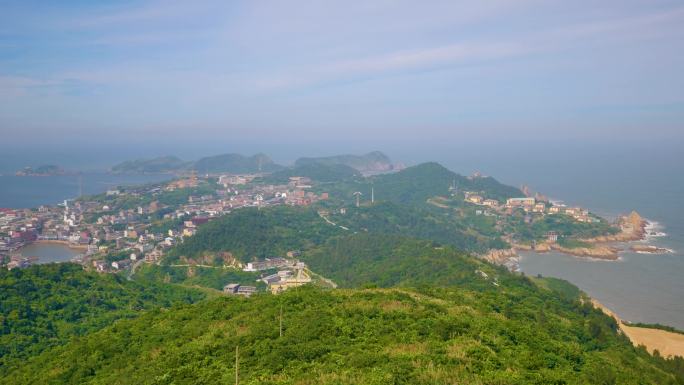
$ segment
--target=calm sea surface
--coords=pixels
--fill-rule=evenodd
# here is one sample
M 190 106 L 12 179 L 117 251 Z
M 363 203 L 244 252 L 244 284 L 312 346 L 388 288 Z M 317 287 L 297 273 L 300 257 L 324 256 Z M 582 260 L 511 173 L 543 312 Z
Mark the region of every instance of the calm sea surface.
M 32 244 L 22 248 L 20 253 L 24 256 L 35 256 L 39 257 L 38 263 L 42 264 L 46 263 L 61 262 L 69 262 L 74 257 L 82 253 L 81 251 L 67 247 L 66 245 L 56 244 Z
M 54 205 L 66 199 L 71 199 L 79 196 L 80 185 L 78 176 L 17 177 L 12 175 L 0 176 L 0 207 L 19 208 L 30 208 L 45 204 Z M 170 179 L 171 175 L 113 175 L 105 173 L 90 173 L 82 175 L 82 191 L 84 195 L 101 193 L 117 186 L 143 184 Z

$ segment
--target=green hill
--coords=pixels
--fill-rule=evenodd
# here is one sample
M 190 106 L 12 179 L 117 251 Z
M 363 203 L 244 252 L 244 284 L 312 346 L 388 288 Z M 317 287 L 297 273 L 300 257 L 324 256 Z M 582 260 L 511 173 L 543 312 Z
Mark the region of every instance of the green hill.
M 247 208 L 238 210 L 230 215 L 221 217 L 200 227 L 195 235 L 187 239 L 170 252 L 166 260 L 169 264 L 183 257 L 197 259 L 208 253 L 228 252 L 237 259 L 245 262 L 253 259 L 284 255 L 287 251 L 308 248 L 321 243 L 332 236 L 342 234 L 344 230 L 328 225 L 313 209 L 281 206 L 259 210 L 255 208 Z M 223 262 L 216 260 L 217 265 Z
M 492 248 L 507 248 L 506 243 L 496 236 L 489 236 L 476 233 L 464 223 L 456 218 L 428 210 L 419 206 L 402 205 L 385 201 L 372 205 L 348 208 L 345 215 L 334 213 L 328 217 L 335 223 L 346 227 L 355 232 L 365 232 L 373 234 L 385 234 L 400 235 L 423 239 L 431 240 L 472 252 L 483 252 Z
M 237 350 L 240 384 L 657 384 L 681 384 L 682 376 L 670 368 L 674 362 L 651 357 L 642 349 L 636 349 L 623 337 L 617 334 L 615 322 L 581 301 L 560 299 L 553 291 L 538 288 L 526 278 L 519 278 L 488 290 L 473 290 L 466 287 L 438 288 L 416 290 L 406 288 L 326 291 L 309 287 L 292 290 L 278 296 L 262 295 L 248 299 L 224 297 L 167 311 L 148 312 L 136 319 L 120 321 L 111 326 L 47 351 L 32 359 L 0 381 L 7 384 L 234 384 Z
M 349 207 L 345 215 L 333 215 L 329 217 L 337 226 L 331 225 L 318 215 L 315 209 L 309 208 L 280 206 L 262 209 L 250 208 L 238 210 L 230 215 L 224 216 L 200 227 L 195 235 L 187 239 L 169 252 L 165 261 L 169 263 L 174 263 L 182 259 L 192 259 L 203 263 L 222 265 L 223 261 L 219 254 L 226 252 L 243 262 L 258 258 L 281 256 L 291 250 L 309 250 L 335 237 L 346 236 L 356 232 L 370 234 L 377 237 L 384 235 L 402 236 L 434 241 L 469 251 L 482 252 L 492 248 L 503 248 L 507 245 L 498 238 L 475 234 L 447 217 L 435 215 L 427 211 L 386 202 L 377 204 L 371 207 Z
M 137 317 L 142 311 L 155 308 L 172 306 L 173 304 L 194 302 L 205 297 L 201 292 L 170 285 L 130 282 L 116 275 L 102 275 L 84 271 L 80 265 L 70 264 L 34 265 L 27 269 L 0 270 L 0 374 L 6 371 L 11 363 L 37 354 L 46 349 L 65 343 L 75 336 L 81 336 L 104 327 L 119 319 Z
M 379 175 L 371 179 L 374 187 L 377 199 L 390 201 L 405 204 L 425 203 L 428 198 L 449 195 L 449 188 L 454 186 L 460 191 L 471 191 L 482 192 L 486 197 L 503 201 L 508 198 L 523 196 L 522 192 L 516 188 L 502 184 L 493 178 L 489 177 L 469 178 L 453 172 L 438 163 L 430 162 L 407 168 L 397 173 Z

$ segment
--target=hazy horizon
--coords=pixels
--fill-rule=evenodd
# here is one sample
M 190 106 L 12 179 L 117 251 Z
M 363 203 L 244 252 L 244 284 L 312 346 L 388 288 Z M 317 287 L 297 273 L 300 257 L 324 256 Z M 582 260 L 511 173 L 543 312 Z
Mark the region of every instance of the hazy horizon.
M 157 155 L 169 153 L 280 152 L 275 157 L 291 158 L 281 148 L 290 147 L 293 153 L 311 155 L 426 146 L 449 143 L 499 146 L 562 142 L 624 143 L 633 146 L 655 146 L 682 143 L 684 114 L 684 49 L 684 7 L 676 1 L 606 1 L 599 4 L 585 2 L 497 1 L 482 3 L 438 1 L 417 5 L 413 2 L 377 0 L 358 4 L 338 1 L 312 2 L 126 1 L 113 3 L 70 1 L 47 5 L 36 1 L 5 1 L 0 19 L 0 133 L 6 139 L 1 147 L 21 151 L 61 148 L 67 152 L 91 148 L 101 153 L 132 147 Z

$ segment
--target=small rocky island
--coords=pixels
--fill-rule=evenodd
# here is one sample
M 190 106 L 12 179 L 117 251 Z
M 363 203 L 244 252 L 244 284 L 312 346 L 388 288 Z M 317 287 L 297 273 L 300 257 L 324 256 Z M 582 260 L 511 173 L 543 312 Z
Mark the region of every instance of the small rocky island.
M 20 170 L 16 171 L 15 176 L 46 176 L 67 175 L 64 169 L 56 165 L 42 165 L 37 167 L 32 167 L 28 166 Z
M 631 245 L 630 250 L 637 253 L 646 254 L 666 254 L 672 252 L 672 251 L 666 248 L 659 247 L 651 245 Z

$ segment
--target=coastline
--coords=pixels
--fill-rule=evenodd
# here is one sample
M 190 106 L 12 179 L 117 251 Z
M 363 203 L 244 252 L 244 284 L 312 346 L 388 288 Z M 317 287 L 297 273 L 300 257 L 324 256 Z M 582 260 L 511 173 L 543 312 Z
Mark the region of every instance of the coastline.
M 677 356 L 684 357 L 684 335 L 664 330 L 651 328 L 632 326 L 625 324 L 623 320 L 616 314 L 597 300 L 592 297 L 591 301 L 595 308 L 602 310 L 605 314 L 615 319 L 621 333 L 628 337 L 634 346 L 644 346 L 651 355 L 656 349 L 661 356 L 668 357 Z
M 562 246 L 557 243 L 545 242 L 532 246 L 517 244 L 513 244 L 513 249 L 517 250 L 528 251 L 539 253 L 546 253 L 551 251 L 555 251 L 560 253 L 577 257 L 597 260 L 614 261 L 621 260 L 619 252 L 629 251 L 642 254 L 662 254 L 673 253 L 673 250 L 652 245 L 644 244 L 629 245 L 625 248 L 618 247 L 615 243 L 622 243 L 643 242 L 655 237 L 664 237 L 666 234 L 662 232 L 652 231 L 658 227 L 657 222 L 641 218 L 636 212 L 632 212 L 629 216 L 622 217 L 623 221 L 620 232 L 614 235 L 600 236 L 592 238 L 582 239 L 580 241 L 590 244 L 591 247 L 568 248 Z

